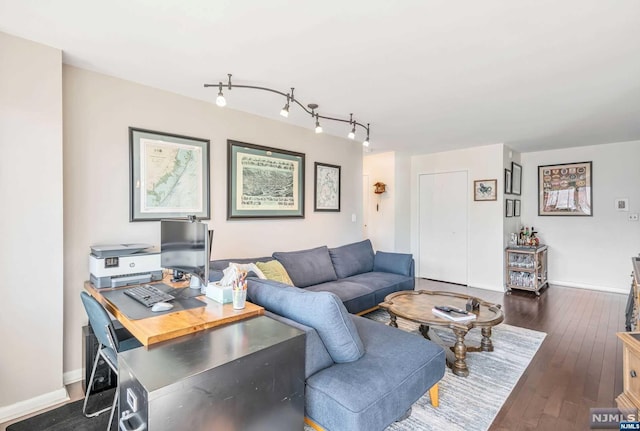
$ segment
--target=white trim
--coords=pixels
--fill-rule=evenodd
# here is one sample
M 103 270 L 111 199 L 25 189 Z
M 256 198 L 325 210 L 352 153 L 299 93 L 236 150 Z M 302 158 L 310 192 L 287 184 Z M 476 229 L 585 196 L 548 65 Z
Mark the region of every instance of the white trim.
M 61 389 L 31 398 L 8 406 L 0 407 L 0 423 L 6 422 L 17 418 L 52 406 L 70 400 L 66 388 L 61 388 Z
M 583 283 L 579 283 L 560 281 L 555 281 L 549 280 L 549 285 L 554 285 L 575 288 L 585 289 L 606 292 L 624 294 L 629 294 L 629 289 L 623 289 L 612 287 L 592 285 L 587 284 Z
M 82 368 L 81 368 L 67 372 L 63 374 L 63 384 L 66 385 L 77 382 L 82 380 L 83 378 Z

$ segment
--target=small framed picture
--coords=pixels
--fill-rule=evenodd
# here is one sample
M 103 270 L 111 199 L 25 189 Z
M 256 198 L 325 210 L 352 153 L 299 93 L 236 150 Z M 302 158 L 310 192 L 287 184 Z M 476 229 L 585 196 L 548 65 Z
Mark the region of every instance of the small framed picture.
M 615 200 L 615 208 L 617 211 L 621 211 L 628 212 L 629 210 L 629 199 L 627 198 L 618 198 L 616 199 Z
M 341 192 L 340 188 L 341 176 L 341 168 L 340 166 L 317 162 L 314 163 L 315 171 L 314 194 L 314 211 L 327 211 L 340 212 L 340 196 Z
M 506 194 L 511 194 L 512 192 L 512 184 L 511 186 L 512 175 L 511 170 L 507 169 L 505 169 L 504 180 L 505 187 L 504 192 Z
M 514 213 L 514 200 L 510 199 L 506 199 L 506 203 L 505 212 L 506 217 L 513 217 Z
M 514 202 L 514 216 L 516 217 L 520 217 L 521 213 L 521 201 L 517 199 Z
M 497 179 L 488 179 L 484 180 L 474 180 L 474 201 L 493 201 L 497 200 Z
M 511 193 L 517 195 L 521 195 L 522 170 L 522 166 L 512 161 L 512 166 L 511 173 L 512 171 L 511 189 Z

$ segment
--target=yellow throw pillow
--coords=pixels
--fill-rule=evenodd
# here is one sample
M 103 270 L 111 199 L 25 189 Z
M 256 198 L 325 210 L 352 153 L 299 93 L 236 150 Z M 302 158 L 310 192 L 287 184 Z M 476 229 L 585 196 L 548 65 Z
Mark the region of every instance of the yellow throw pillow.
M 272 280 L 276 281 L 293 286 L 293 283 L 288 274 L 286 270 L 280 262 L 276 260 L 265 262 L 256 262 L 256 266 L 260 269 L 266 278 Z

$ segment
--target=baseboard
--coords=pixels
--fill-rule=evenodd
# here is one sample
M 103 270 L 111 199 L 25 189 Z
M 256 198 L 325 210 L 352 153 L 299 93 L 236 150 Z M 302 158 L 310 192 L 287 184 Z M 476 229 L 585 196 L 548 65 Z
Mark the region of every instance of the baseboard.
M 471 285 L 471 284 L 467 286 L 470 287 L 486 290 L 501 292 L 505 292 L 505 288 L 501 285 L 497 286 L 493 285 Z
M 0 423 L 6 422 L 17 418 L 69 400 L 68 391 L 64 388 L 51 392 L 4 407 L 0 407 Z
M 549 285 L 555 285 L 559 286 L 577 288 L 591 290 L 613 293 L 625 294 L 629 294 L 629 289 L 623 289 L 611 287 L 591 285 L 583 283 L 579 283 L 560 281 L 549 280 Z
M 77 382 L 83 379 L 83 377 L 82 368 L 70 371 L 63 374 L 63 381 L 64 385 L 66 385 Z

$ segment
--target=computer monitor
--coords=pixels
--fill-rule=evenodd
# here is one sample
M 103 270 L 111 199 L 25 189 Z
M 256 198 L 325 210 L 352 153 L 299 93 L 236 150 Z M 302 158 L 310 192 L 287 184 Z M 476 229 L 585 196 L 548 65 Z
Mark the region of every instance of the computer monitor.
M 161 264 L 163 268 L 180 271 L 191 274 L 192 278 L 191 287 L 196 288 L 208 285 L 209 277 L 209 264 L 213 231 L 209 231 L 207 225 L 194 219 L 188 220 L 161 220 Z M 201 283 L 194 283 L 194 276 Z

